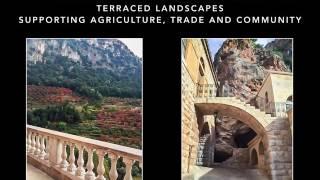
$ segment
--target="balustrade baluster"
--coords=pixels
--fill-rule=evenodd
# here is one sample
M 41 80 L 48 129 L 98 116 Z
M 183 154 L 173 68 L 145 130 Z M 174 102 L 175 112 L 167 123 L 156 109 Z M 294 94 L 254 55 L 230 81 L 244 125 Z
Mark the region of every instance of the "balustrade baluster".
M 87 171 L 85 175 L 85 180 L 95 180 L 95 175 L 93 171 L 94 166 L 93 161 L 93 155 L 94 149 L 89 148 L 88 151 L 88 157 L 87 166 L 86 164 Z
M 131 180 L 133 179 L 132 176 L 131 172 L 133 163 L 133 160 L 127 158 L 123 158 L 124 162 L 126 166 L 126 171 L 125 175 L 124 180 Z
M 46 153 L 44 159 L 47 160 L 49 159 L 49 147 L 50 149 L 49 144 L 49 136 L 47 136 L 46 139 L 46 144 L 45 148 L 46 146 L 45 151 Z
M 33 132 L 31 132 L 31 149 L 30 154 L 34 155 L 34 154 L 36 150 L 36 146 L 35 148 L 36 143 L 35 138 L 35 133 Z
M 32 142 L 31 140 L 32 138 L 31 139 L 32 135 L 31 137 L 32 133 L 30 130 L 28 133 L 28 148 L 27 146 L 29 154 L 32 150 Z
M 81 145 L 79 145 L 78 150 L 79 148 L 79 153 L 77 163 L 78 167 L 76 171 L 76 175 L 79 176 L 84 176 L 85 172 L 85 170 L 83 166 L 84 164 L 83 155 L 84 147 Z
M 37 133 L 36 138 L 36 144 L 35 148 L 36 146 L 35 156 L 40 156 L 41 152 L 40 148 L 41 148 L 40 138 L 40 134 Z
M 46 155 L 45 148 L 45 137 L 43 134 L 41 137 L 40 152 L 40 154 L 39 155 L 40 159 L 44 159 L 45 155 Z M 40 135 L 39 136 L 40 138 Z
M 76 169 L 75 160 L 74 150 L 75 148 L 75 144 L 72 143 L 70 146 L 70 149 L 69 162 L 70 163 L 68 167 L 68 171 L 72 173 L 73 174 L 74 174 L 77 168 Z
M 67 170 L 68 164 L 67 159 L 66 161 L 67 157 L 67 151 L 66 153 L 67 144 L 65 141 L 63 144 L 62 155 L 61 156 L 62 160 L 60 166 L 63 170 Z
M 117 163 L 119 155 L 114 152 L 123 150 L 120 148 L 111 149 L 114 147 L 79 137 L 74 139 L 73 136 L 63 135 L 64 134 L 41 128 L 27 125 L 26 140 L 26 149 L 28 158 L 41 159 L 40 163 L 48 164 L 55 168 L 57 172 L 67 175 L 70 179 L 95 180 L 117 180 L 118 176 L 117 167 Z M 132 180 L 132 167 L 135 161 L 136 160 L 140 159 L 139 154 L 141 153 L 132 153 L 132 157 L 130 151 L 126 152 L 128 155 L 122 159 L 125 164 L 126 173 L 124 176 L 124 180 Z M 109 177 L 105 177 L 106 170 L 105 167 L 105 154 L 110 150 L 108 156 L 111 161 L 111 167 L 109 173 L 108 172 Z M 96 167 L 93 161 L 95 154 L 95 150 L 98 156 L 98 163 Z M 88 151 L 88 159 L 85 165 L 84 161 L 84 150 Z M 70 154 L 68 157 L 67 150 L 68 145 L 70 148 Z M 76 149 L 80 150 L 77 158 L 75 153 Z M 139 167 L 142 168 L 142 164 L 139 160 Z M 78 142 L 76 144 L 70 142 Z M 96 171 L 92 172 L 94 168 Z
M 30 151 L 29 150 L 29 146 L 28 141 L 29 143 L 28 138 L 28 131 L 26 134 L 26 152 Z
M 116 154 L 110 153 L 109 152 L 108 156 L 111 160 L 111 168 L 109 172 L 109 176 L 110 180 L 116 180 L 118 176 L 117 169 L 116 169 L 118 157 Z
M 104 164 L 104 160 L 105 152 L 101 150 L 97 151 L 97 152 L 99 159 L 99 163 L 97 169 L 98 175 L 96 179 L 97 180 L 105 180 L 106 178 L 104 177 L 105 169 Z

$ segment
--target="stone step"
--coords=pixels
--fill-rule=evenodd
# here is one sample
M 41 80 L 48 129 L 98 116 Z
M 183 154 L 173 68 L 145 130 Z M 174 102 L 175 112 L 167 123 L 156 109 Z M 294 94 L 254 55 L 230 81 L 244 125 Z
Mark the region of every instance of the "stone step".
M 208 158 L 197 158 L 197 162 L 200 163 L 207 163 L 208 162 Z
M 206 159 L 209 158 L 209 155 L 205 154 L 201 154 L 203 155 L 198 155 L 198 158 Z
M 205 147 L 200 147 L 199 146 L 198 151 L 206 152 L 209 151 L 209 148 Z

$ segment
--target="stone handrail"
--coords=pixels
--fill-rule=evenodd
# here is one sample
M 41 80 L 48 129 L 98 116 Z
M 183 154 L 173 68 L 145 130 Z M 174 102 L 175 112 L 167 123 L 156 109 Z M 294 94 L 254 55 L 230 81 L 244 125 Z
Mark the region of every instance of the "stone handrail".
M 132 178 L 131 171 L 133 163 L 138 160 L 139 166 L 142 167 L 142 150 L 132 148 L 114 144 L 78 136 L 60 132 L 38 127 L 29 125 L 27 125 L 27 155 L 45 162 L 57 168 L 68 175 L 72 179 L 99 180 L 105 180 L 104 173 L 105 173 L 104 162 L 106 153 L 111 160 L 111 168 L 109 174 L 109 178 L 112 180 L 116 180 L 118 176 L 116 167 L 118 158 L 122 157 L 126 167 L 126 172 L 130 172 L 125 174 L 124 180 L 131 180 Z M 97 177 L 93 171 L 94 167 L 93 158 L 94 151 L 98 156 L 99 162 L 97 168 Z M 83 155 L 84 151 L 88 151 L 88 160 L 85 168 L 84 166 L 84 159 Z M 76 163 L 75 148 L 79 151 Z M 67 145 L 70 149 L 69 157 L 67 157 Z
M 241 89 L 244 91 L 250 93 L 255 96 L 255 100 L 256 104 L 255 103 L 256 108 L 260 109 L 260 110 L 272 115 L 274 117 L 287 117 L 287 111 L 291 109 L 292 107 L 292 102 L 289 101 L 285 102 L 278 102 L 268 101 L 266 104 L 266 99 L 262 97 L 258 96 L 254 93 L 251 92 L 244 89 Z M 215 95 L 213 93 L 214 85 L 212 84 L 196 84 L 197 89 L 196 90 L 196 97 L 199 98 L 208 97 L 206 98 L 215 97 Z M 225 95 L 224 93 L 223 96 L 229 95 L 229 90 L 231 89 L 228 89 L 228 91 Z

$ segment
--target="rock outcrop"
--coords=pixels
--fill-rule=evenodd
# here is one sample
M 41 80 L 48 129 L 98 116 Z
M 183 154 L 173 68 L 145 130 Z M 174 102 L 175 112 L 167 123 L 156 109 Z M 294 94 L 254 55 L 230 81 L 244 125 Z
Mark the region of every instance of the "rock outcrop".
M 217 76 L 221 86 L 220 92 L 220 96 L 237 96 L 243 101 L 252 102 L 261 86 L 263 81 L 267 74 L 265 70 L 284 71 L 290 71 L 291 68 L 287 65 L 283 59 L 283 53 L 288 57 L 292 53 L 290 44 L 290 41 L 283 39 L 273 41 L 266 45 L 266 48 L 257 45 L 253 39 L 227 39 L 215 55 L 214 64 L 216 68 Z M 215 151 L 215 160 L 220 161 L 233 155 L 233 148 L 236 148 L 240 145 L 235 142 L 236 136 L 242 136 L 247 138 L 251 135 L 245 135 L 251 131 L 252 131 L 249 127 L 238 120 L 227 117 L 218 117 L 216 121 L 216 131 L 217 133 Z M 220 159 L 216 159 L 216 157 L 220 157 Z

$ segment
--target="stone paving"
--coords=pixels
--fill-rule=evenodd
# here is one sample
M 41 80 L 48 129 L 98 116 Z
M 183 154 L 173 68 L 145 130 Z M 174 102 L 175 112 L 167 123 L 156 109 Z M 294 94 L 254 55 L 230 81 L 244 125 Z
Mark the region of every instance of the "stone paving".
M 55 180 L 52 178 L 42 171 L 36 168 L 30 164 L 28 162 L 27 167 L 27 180 Z
M 265 175 L 265 173 L 258 169 L 246 169 L 228 168 L 216 167 L 212 168 L 196 166 L 193 170 L 193 174 L 194 174 L 193 178 L 183 178 L 183 180 L 191 179 L 196 180 L 269 180 L 268 176 Z

